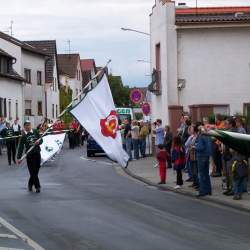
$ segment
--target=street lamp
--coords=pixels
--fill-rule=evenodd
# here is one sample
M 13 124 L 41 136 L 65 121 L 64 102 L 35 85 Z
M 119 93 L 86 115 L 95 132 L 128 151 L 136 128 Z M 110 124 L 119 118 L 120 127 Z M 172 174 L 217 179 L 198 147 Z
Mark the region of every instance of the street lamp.
M 148 33 L 133 29 L 127 28 L 122 27 L 121 30 L 125 31 L 129 31 L 138 33 L 143 34 L 149 36 L 151 35 Z

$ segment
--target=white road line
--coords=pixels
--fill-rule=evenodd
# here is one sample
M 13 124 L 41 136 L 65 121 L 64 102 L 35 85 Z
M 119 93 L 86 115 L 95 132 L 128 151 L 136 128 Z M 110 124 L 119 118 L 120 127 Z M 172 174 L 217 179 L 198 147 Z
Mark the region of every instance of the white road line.
M 18 239 L 15 235 L 5 234 L 0 234 L 0 238 L 5 238 L 14 239 Z
M 1 247 L 0 246 L 0 250 L 25 250 L 23 249 L 11 248 Z
M 30 238 L 26 235 L 7 222 L 7 221 L 0 217 L 0 224 L 1 224 L 16 235 L 29 245 L 31 247 L 35 250 L 46 250 L 40 246 Z M 0 250 L 2 250 L 1 247 Z M 4 249 L 6 250 L 6 248 Z
M 86 158 L 82 156 L 83 157 L 79 157 L 83 160 L 90 161 L 91 162 L 95 162 L 101 164 L 108 165 L 109 166 L 113 166 L 113 163 L 111 163 L 104 161 L 94 160 Z

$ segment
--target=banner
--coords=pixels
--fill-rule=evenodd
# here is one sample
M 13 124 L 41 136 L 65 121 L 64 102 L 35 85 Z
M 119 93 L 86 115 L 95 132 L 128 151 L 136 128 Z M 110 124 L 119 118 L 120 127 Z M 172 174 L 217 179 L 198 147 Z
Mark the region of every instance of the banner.
M 62 133 L 60 134 L 53 134 L 47 135 L 43 137 L 43 142 L 40 146 L 41 150 L 41 165 L 42 165 L 49 160 L 56 154 L 59 153 L 63 145 L 65 138 L 66 133 Z
M 129 157 L 123 149 L 122 144 L 121 135 L 119 129 L 118 118 L 115 107 L 113 99 L 107 78 L 105 73 L 101 80 L 96 87 L 89 91 L 86 95 L 70 112 L 88 132 L 94 139 L 102 148 L 110 159 L 119 163 L 121 166 L 126 167 Z

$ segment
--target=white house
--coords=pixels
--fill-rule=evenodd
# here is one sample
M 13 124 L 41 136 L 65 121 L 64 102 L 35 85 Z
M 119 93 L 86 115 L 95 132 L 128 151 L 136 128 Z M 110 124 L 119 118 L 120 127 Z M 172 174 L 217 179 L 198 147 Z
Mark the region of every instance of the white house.
M 15 58 L 1 49 L 1 38 L 0 40 L 0 117 L 6 117 L 8 121 L 14 122 L 13 121 L 18 118 L 21 120 L 23 119 L 22 109 L 23 91 L 23 83 L 24 79 L 13 69 L 13 66 L 16 62 L 16 58 Z
M 18 115 L 21 119 L 22 122 L 27 119 L 31 121 L 33 126 L 37 126 L 41 121 L 44 117 L 45 103 L 45 93 L 44 89 L 45 77 L 45 63 L 47 55 L 45 53 L 30 45 L 4 33 L 0 32 L 0 48 L 4 51 L 16 59 L 13 65 L 13 70 L 20 76 L 24 79 L 24 86 L 22 90 L 22 97 L 20 101 L 20 94 L 16 92 L 19 91 L 18 88 L 13 91 L 7 90 L 9 93 L 11 105 L 9 104 L 14 111 L 14 106 L 18 107 Z M 5 90 L 1 89 L 1 93 Z
M 59 103 L 59 78 L 58 69 L 57 54 L 57 50 L 56 41 L 54 40 L 44 40 L 40 41 L 27 41 L 25 42 L 49 55 L 49 57 L 46 61 L 45 68 L 45 117 L 53 121 L 58 117 L 60 108 Z
M 76 97 L 81 91 L 82 93 L 82 76 L 80 62 L 80 55 L 78 54 L 58 54 L 58 63 L 59 75 L 62 85 L 66 84 L 71 88 L 72 92 L 72 99 Z
M 250 64 L 250 7 L 224 7 L 202 8 L 176 7 L 174 1 L 163 1 L 157 0 L 150 15 L 151 51 L 151 69 L 153 73 L 153 80 L 149 87 L 154 94 L 152 97 L 152 119 L 162 118 L 165 125 L 170 123 L 174 130 L 177 126 L 181 115 L 184 111 L 190 113 L 194 120 L 199 120 L 208 115 L 219 113 L 229 114 L 233 115 L 237 113 L 245 114 L 250 111 L 250 90 L 249 86 Z

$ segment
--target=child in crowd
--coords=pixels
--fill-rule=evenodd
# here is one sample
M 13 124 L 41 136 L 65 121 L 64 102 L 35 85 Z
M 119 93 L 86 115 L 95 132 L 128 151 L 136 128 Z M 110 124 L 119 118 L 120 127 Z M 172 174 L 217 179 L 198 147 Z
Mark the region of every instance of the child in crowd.
M 178 137 L 174 137 L 172 153 L 172 161 L 174 165 L 174 170 L 175 170 L 177 174 L 177 178 L 175 190 L 181 188 L 183 184 L 182 171 L 185 167 L 185 160 L 186 162 L 185 155 L 185 150 L 182 145 L 182 142 L 181 137 L 177 136 Z
M 232 165 L 233 183 L 233 187 L 234 195 L 233 199 L 236 200 L 241 200 L 242 198 L 242 194 L 244 191 L 244 187 L 247 180 L 248 172 L 248 163 L 244 158 L 243 156 L 237 155 L 236 160 L 234 161 Z
M 168 161 L 170 157 L 168 153 L 165 149 L 163 145 L 161 144 L 159 144 L 158 147 L 157 159 L 159 163 L 159 167 L 160 181 L 158 184 L 164 184 L 166 183 L 167 167 L 167 161 Z

